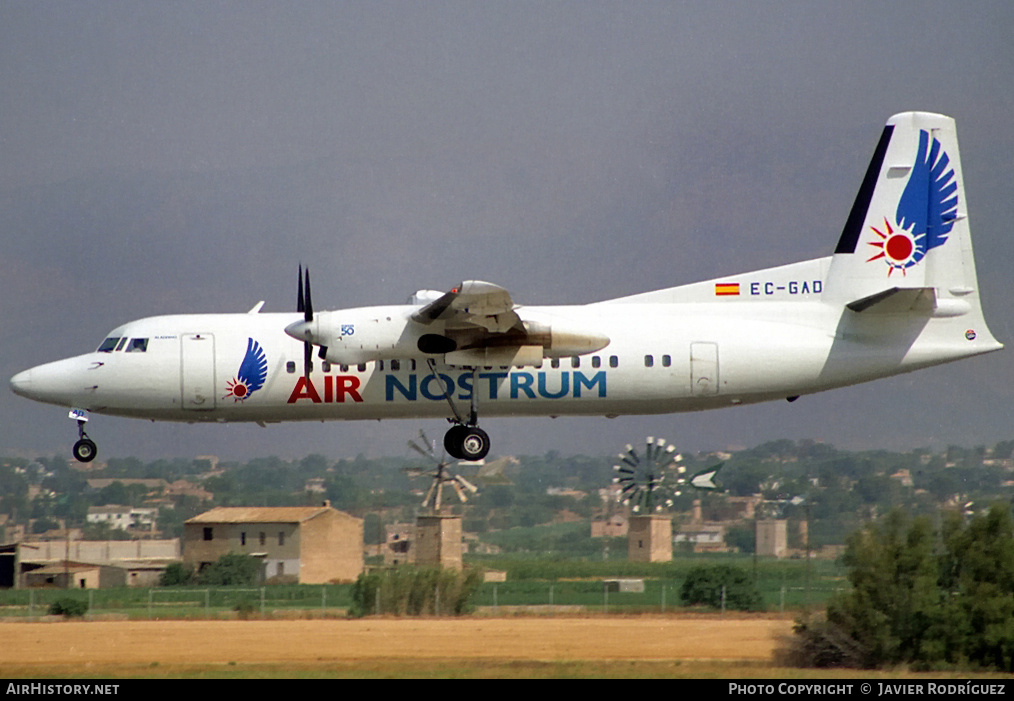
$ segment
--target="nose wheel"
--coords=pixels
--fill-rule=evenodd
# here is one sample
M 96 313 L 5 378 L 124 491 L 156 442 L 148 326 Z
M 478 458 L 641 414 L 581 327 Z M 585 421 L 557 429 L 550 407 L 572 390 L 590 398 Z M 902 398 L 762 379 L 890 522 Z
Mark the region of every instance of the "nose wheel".
M 86 463 L 91 462 L 97 454 L 97 445 L 85 435 L 73 445 L 73 455 L 79 462 Z
M 97 456 L 97 445 L 87 435 L 84 428 L 88 420 L 87 411 L 79 409 L 74 409 L 69 413 L 69 418 L 76 421 L 79 435 L 79 439 L 73 446 L 72 452 L 76 460 L 83 463 L 91 462 Z

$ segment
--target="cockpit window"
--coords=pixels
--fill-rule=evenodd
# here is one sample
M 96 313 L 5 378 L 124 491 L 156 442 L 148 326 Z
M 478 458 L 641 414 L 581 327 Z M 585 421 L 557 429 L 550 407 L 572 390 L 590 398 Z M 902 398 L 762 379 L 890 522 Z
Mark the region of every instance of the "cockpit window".
M 111 337 L 105 339 L 99 347 L 97 352 L 103 352 L 110 353 L 115 351 L 134 352 L 146 352 L 149 340 L 148 338 L 138 338 L 130 339 L 126 337 Z

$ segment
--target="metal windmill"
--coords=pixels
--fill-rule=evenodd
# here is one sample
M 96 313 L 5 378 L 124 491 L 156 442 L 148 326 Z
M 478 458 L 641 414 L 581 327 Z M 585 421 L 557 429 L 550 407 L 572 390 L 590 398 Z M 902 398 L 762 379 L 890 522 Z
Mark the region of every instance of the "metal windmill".
M 631 506 L 633 511 L 651 513 L 673 506 L 673 498 L 681 495 L 683 488 L 687 486 L 703 490 L 713 490 L 718 488 L 713 479 L 722 465 L 718 465 L 687 477 L 682 455 L 676 452 L 676 448 L 661 438 L 647 437 L 643 456 L 639 456 L 633 446 L 628 444 L 624 452 L 617 455 L 622 463 L 613 466 L 615 473 L 612 483 L 621 485 L 621 490 L 617 497 L 618 501 Z
M 424 432 L 420 431 L 418 440 L 408 440 L 408 446 L 433 463 L 433 468 L 406 468 L 405 472 L 411 477 L 429 476 L 432 480 L 421 505 L 428 508 L 435 513 L 439 513 L 442 506 L 443 486 L 450 484 L 459 500 L 463 503 L 467 502 L 468 493 L 473 494 L 478 493 L 478 488 L 459 474 L 452 474 L 449 469 L 450 463 L 446 458 L 446 453 L 438 456 L 433 447 L 433 443 L 428 439 Z

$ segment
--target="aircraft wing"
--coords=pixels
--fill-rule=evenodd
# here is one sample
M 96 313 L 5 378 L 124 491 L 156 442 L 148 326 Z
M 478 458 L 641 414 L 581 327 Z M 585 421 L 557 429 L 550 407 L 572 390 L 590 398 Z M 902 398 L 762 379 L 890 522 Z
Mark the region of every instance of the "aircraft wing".
M 506 333 L 512 329 L 523 330 L 522 322 L 514 310 L 515 306 L 507 290 L 495 284 L 481 281 L 464 281 L 458 286 L 421 308 L 412 317 L 418 323 L 429 324 L 439 321 L 444 322 L 447 327 L 457 328 L 480 327 L 491 333 Z

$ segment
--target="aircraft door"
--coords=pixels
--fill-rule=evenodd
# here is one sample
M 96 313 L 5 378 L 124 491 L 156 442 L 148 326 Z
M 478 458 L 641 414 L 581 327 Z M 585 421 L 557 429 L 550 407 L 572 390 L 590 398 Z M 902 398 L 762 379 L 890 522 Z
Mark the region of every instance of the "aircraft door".
M 213 410 L 216 404 L 215 359 L 214 336 L 210 334 L 183 334 L 182 339 L 181 362 L 181 400 L 183 409 L 203 411 Z
M 718 394 L 719 390 L 718 348 L 716 343 L 700 342 L 691 343 L 691 396 L 710 396 Z

